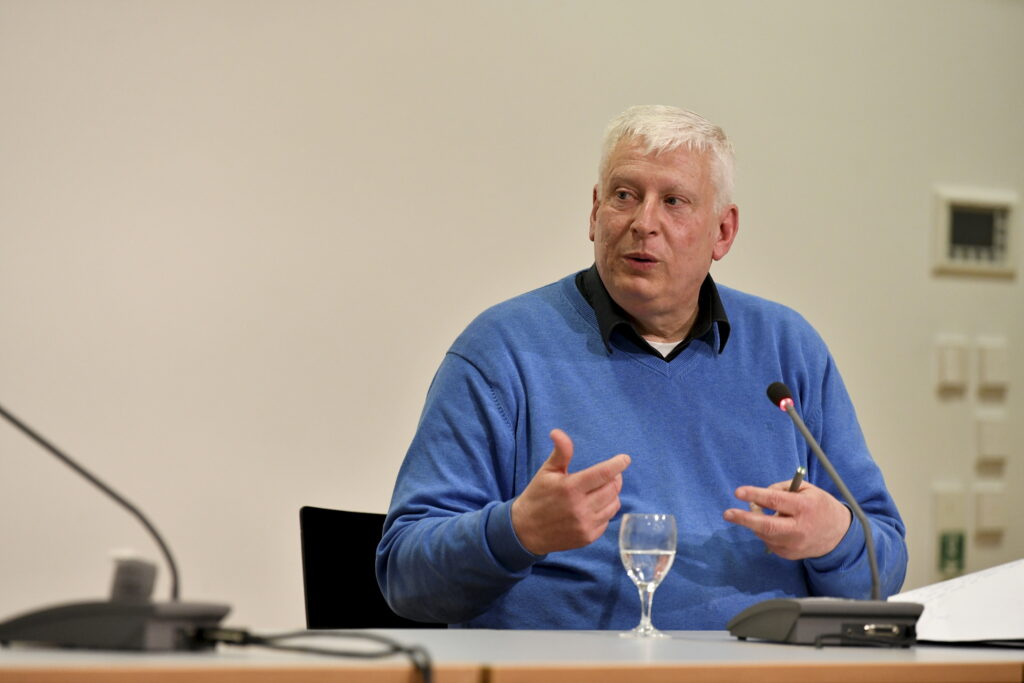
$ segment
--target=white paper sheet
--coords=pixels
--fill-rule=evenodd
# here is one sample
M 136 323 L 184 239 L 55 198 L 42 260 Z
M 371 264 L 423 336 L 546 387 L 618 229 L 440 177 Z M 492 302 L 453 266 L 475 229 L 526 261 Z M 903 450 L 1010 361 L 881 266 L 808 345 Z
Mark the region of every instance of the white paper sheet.
M 947 642 L 958 642 L 1024 640 L 1024 558 L 1002 565 L 893 596 L 889 600 L 922 603 L 925 607 L 917 625 L 917 639 Z

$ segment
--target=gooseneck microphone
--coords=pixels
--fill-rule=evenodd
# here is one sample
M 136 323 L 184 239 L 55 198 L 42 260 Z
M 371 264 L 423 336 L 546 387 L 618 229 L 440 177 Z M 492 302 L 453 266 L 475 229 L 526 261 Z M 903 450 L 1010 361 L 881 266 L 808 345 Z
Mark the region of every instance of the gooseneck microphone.
M 200 637 L 202 630 L 217 626 L 230 610 L 230 606 L 216 603 L 180 602 L 178 569 L 168 546 L 155 527 L 139 509 L 29 426 L 0 405 L 0 415 L 35 442 L 101 490 L 136 517 L 158 545 L 170 569 L 171 601 L 164 603 L 150 601 L 151 577 L 146 587 L 140 589 L 139 584 L 147 584 L 146 578 L 116 575 L 110 600 L 62 604 L 26 613 L 0 623 L 0 643 L 29 642 L 87 649 L 160 651 L 207 649 L 215 644 Z
M 0 414 L 27 436 L 58 459 L 105 493 L 120 505 L 129 511 L 145 528 L 159 547 L 170 570 L 170 586 L 171 600 L 175 601 L 179 600 L 179 578 L 177 566 L 168 546 L 159 532 L 146 516 L 139 509 L 110 487 L 67 455 L 28 425 L 0 405 Z
M 772 403 L 788 414 L 807 442 L 862 527 L 871 575 L 871 600 L 854 600 L 818 597 L 773 599 L 754 604 L 730 620 L 727 626 L 731 634 L 741 639 L 752 638 L 777 642 L 822 646 L 826 644 L 853 645 L 874 645 L 908 647 L 916 643 L 916 623 L 924 605 L 907 602 L 889 602 L 881 600 L 880 583 L 873 535 L 868 521 L 860 506 L 795 409 L 791 392 L 785 384 L 776 381 L 768 387 L 767 394 Z
M 788 414 L 809 445 L 839 491 L 845 501 L 864 530 L 866 548 L 871 575 L 871 600 L 881 600 L 880 584 L 874 540 L 868 521 L 862 509 L 828 458 L 795 409 L 794 402 L 789 388 L 781 382 L 775 382 L 767 388 L 767 394 L 772 403 Z

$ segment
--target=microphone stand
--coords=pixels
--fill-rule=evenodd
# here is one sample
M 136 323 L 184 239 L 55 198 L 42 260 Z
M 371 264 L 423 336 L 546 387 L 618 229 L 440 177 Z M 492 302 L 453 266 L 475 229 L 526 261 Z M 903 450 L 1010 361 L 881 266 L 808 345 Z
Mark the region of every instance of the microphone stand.
M 880 591 L 880 583 L 877 564 L 877 559 L 873 535 L 870 531 L 869 523 L 862 509 L 819 445 L 794 407 L 792 399 L 785 399 L 780 406 L 787 412 L 808 443 L 846 502 L 850 505 L 852 512 L 865 531 L 865 542 L 871 574 L 871 600 L 881 600 Z
M 25 613 L 0 623 L 0 645 L 24 641 L 85 649 L 163 651 L 209 649 L 216 644 L 201 637 L 203 630 L 217 626 L 231 609 L 225 604 L 184 602 L 179 600 L 179 583 L 177 566 L 167 544 L 154 526 L 139 509 L 15 416 L 0 406 L 0 415 L 38 444 L 110 497 L 136 517 L 158 545 L 169 567 L 171 576 L 171 601 L 162 603 L 149 600 L 151 584 L 146 587 L 144 595 L 138 595 L 134 585 L 147 583 L 129 575 L 116 574 L 111 599 L 107 601 L 66 603 Z
M 742 640 L 749 638 L 785 643 L 810 644 L 820 647 L 826 644 L 853 645 L 871 645 L 908 647 L 916 643 L 916 624 L 924 605 L 908 602 L 890 602 L 881 600 L 879 575 L 873 535 L 864 512 L 795 409 L 791 393 L 784 384 L 777 382 L 769 386 L 767 393 L 772 402 L 789 415 L 836 486 L 863 529 L 871 576 L 871 600 L 856 600 L 829 598 L 793 598 L 773 599 L 754 604 L 730 620 L 727 626 L 731 634 Z

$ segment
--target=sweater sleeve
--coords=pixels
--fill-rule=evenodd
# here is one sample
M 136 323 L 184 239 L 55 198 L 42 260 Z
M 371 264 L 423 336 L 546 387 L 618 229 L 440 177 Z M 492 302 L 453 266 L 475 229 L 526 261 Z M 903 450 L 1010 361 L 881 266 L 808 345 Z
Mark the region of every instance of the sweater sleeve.
M 874 541 L 879 573 L 881 599 L 898 592 L 904 580 L 907 564 L 907 554 L 904 525 L 894 502 L 885 485 L 881 471 L 871 457 L 860 428 L 853 405 L 830 355 L 819 386 L 805 393 L 806 404 L 803 409 L 810 429 L 860 505 L 868 521 Z M 836 597 L 867 598 L 871 596 L 871 576 L 864 531 L 856 517 L 852 516 L 850 527 L 836 548 L 825 556 L 804 560 L 811 594 Z M 812 456 L 810 469 L 812 483 L 829 491 L 841 501 L 842 497 L 825 471 Z
M 462 623 L 481 613 L 519 581 L 528 576 L 534 563 L 542 558 L 524 549 L 513 531 L 510 514 L 513 491 L 516 448 L 510 408 L 500 402 L 488 381 L 472 363 L 449 351 L 432 383 L 416 433 L 399 473 L 376 560 L 377 579 L 392 610 L 410 619 L 447 623 Z

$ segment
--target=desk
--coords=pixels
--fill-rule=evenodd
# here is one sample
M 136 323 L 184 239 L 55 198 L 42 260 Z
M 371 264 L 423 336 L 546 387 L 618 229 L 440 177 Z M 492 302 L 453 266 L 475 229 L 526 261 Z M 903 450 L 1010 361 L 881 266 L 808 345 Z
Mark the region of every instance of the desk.
M 670 632 L 671 638 L 659 640 L 624 639 L 611 631 L 386 630 L 380 632 L 407 644 L 423 644 L 433 657 L 436 683 L 654 683 L 755 681 L 759 683 L 800 683 L 804 682 L 857 683 L 868 680 L 883 683 L 1024 683 L 1024 650 L 925 646 L 896 650 L 846 647 L 815 648 L 739 641 L 720 631 Z M 59 651 L 17 647 L 0 650 L 0 683 L 271 683 L 413 683 L 416 679 L 407 660 L 400 657 L 374 661 L 339 659 L 225 646 L 213 652 L 154 654 Z M 320 639 L 313 644 L 324 646 L 331 642 Z

